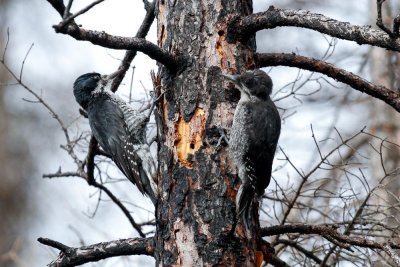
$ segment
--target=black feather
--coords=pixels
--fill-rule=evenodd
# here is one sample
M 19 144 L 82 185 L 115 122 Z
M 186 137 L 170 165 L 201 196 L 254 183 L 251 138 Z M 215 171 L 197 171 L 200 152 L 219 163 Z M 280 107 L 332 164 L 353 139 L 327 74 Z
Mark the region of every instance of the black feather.
M 153 180 L 155 175 L 155 165 L 148 146 L 145 141 L 145 134 L 148 118 L 130 108 L 128 104 L 109 91 L 107 91 L 110 84 L 110 80 L 103 80 L 99 73 L 89 73 L 81 76 L 74 82 L 74 94 L 78 103 L 86 110 L 88 116 L 90 127 L 94 136 L 106 153 L 109 154 L 118 167 L 130 181 L 138 187 L 139 191 L 149 196 L 155 204 L 156 201 L 155 184 Z
M 241 184 L 236 199 L 238 217 L 240 218 L 247 229 L 251 227 L 252 218 L 256 213 L 252 208 L 253 202 L 263 195 L 264 191 L 270 182 L 273 161 L 276 148 L 280 133 L 281 123 L 279 114 L 277 108 L 269 96 L 272 90 L 272 81 L 266 73 L 260 70 L 256 70 L 247 72 L 241 75 L 229 76 L 231 75 L 224 75 L 235 83 L 241 92 L 241 98 L 236 108 L 233 123 L 231 130 L 231 137 L 229 142 L 231 154 L 238 168 Z

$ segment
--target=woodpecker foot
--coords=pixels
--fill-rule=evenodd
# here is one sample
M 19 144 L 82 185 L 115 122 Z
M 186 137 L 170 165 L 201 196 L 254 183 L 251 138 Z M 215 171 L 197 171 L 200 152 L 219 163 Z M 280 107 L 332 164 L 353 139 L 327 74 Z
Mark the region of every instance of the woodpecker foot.
M 216 151 L 218 151 L 221 147 L 223 141 L 227 146 L 229 144 L 229 140 L 228 140 L 227 136 L 226 136 L 223 128 L 218 128 L 218 130 L 220 134 L 220 138 L 219 138 L 215 148 Z
M 154 99 L 154 92 L 151 94 L 153 99 L 152 100 L 151 104 L 148 108 L 144 108 L 146 109 L 140 111 L 143 111 L 149 109 L 149 112 L 147 116 L 147 121 L 149 121 L 152 113 L 154 109 L 157 102 L 161 99 L 164 94 L 165 93 L 161 93 L 158 97 Z

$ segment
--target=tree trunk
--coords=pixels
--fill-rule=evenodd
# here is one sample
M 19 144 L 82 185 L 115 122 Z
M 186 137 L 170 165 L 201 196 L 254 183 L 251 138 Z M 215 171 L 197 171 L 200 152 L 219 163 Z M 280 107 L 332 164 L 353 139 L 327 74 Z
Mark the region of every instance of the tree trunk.
M 235 107 L 239 97 L 239 92 L 228 85 L 219 74 L 241 72 L 254 66 L 253 55 L 255 48 L 254 36 L 245 43 L 228 43 L 225 38 L 228 20 L 237 15 L 244 16 L 252 13 L 252 1 L 207 0 L 171 1 L 160 1 L 158 7 L 158 42 L 160 47 L 177 54 L 189 54 L 189 64 L 180 72 L 172 75 L 161 65 L 161 91 L 164 95 L 159 107 L 158 127 L 159 147 L 158 156 L 160 173 L 159 180 L 160 197 L 157 207 L 156 259 L 157 265 L 168 266 L 251 266 L 256 264 L 256 242 L 246 236 L 241 225 L 235 226 L 236 217 L 235 201 L 238 185 L 235 166 L 229 157 L 227 147 L 217 148 L 221 130 L 229 135 Z
M 0 178 L 1 183 L 0 190 L 0 266 L 7 267 L 19 266 L 21 261 L 20 256 L 24 247 L 23 245 L 26 240 L 24 237 L 24 232 L 29 223 L 26 224 L 29 214 L 28 205 L 29 193 L 28 174 L 27 170 L 32 171 L 28 146 L 17 133 L 25 131 L 27 129 L 22 123 L 27 119 L 23 117 L 22 112 L 16 112 L 13 116 L 7 108 L 6 86 L 9 77 L 3 67 L 0 71 L 0 154 L 1 169 Z M 0 42 L 3 47 L 6 42 L 6 28 L 8 24 L 7 16 L 11 9 L 11 1 L 0 0 Z M 29 207 L 33 209 L 32 203 Z M 13 120 L 20 123 L 13 123 Z
M 399 84 L 400 58 L 397 52 L 382 50 L 372 46 L 370 56 L 370 74 L 374 82 L 385 86 L 394 90 L 399 90 Z M 399 132 L 399 113 L 378 101 L 373 101 L 371 112 L 372 124 L 371 132 L 378 136 L 396 144 L 399 144 L 400 137 Z M 400 150 L 398 146 L 389 143 L 385 143 L 386 148 L 382 154 L 373 158 L 373 175 L 379 180 L 384 174 L 382 168 L 382 161 L 385 167 L 389 172 L 399 167 L 400 163 Z M 384 191 L 381 199 L 391 206 L 390 213 L 393 216 L 381 219 L 386 221 L 388 225 L 394 225 L 398 224 L 398 219 L 400 215 L 398 207 L 398 200 L 395 196 L 399 197 L 400 191 L 400 179 L 393 179 L 387 189 L 392 195 Z M 398 15 L 398 5 L 389 2 L 383 6 L 383 21 L 386 25 L 390 25 L 394 19 L 394 15 Z M 376 11 L 375 7 L 376 3 L 371 3 L 372 11 L 372 18 L 376 18 Z M 394 242 L 399 242 L 399 236 L 393 236 Z M 374 143 L 375 147 L 379 147 L 381 144 Z

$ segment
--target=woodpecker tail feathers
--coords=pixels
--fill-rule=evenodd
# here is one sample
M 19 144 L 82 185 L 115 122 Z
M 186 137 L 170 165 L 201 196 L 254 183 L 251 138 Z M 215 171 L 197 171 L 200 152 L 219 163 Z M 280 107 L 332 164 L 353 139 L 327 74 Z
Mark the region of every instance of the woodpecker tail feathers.
M 254 188 L 252 187 L 250 183 L 242 183 L 240 187 L 239 188 L 236 198 L 237 215 L 239 219 L 240 219 L 247 230 L 251 229 L 252 223 L 252 203 L 254 198 L 255 192 Z

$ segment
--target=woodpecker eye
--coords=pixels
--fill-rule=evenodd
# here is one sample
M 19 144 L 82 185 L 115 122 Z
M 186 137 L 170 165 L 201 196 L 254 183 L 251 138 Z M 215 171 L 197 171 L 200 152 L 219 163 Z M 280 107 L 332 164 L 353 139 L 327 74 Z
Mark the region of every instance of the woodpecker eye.
M 244 79 L 242 81 L 244 85 L 248 88 L 250 88 L 254 83 L 254 78 L 252 77 L 244 77 Z
M 97 81 L 100 80 L 100 76 L 97 75 L 92 78 Z

